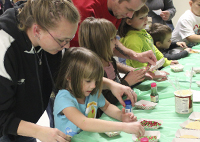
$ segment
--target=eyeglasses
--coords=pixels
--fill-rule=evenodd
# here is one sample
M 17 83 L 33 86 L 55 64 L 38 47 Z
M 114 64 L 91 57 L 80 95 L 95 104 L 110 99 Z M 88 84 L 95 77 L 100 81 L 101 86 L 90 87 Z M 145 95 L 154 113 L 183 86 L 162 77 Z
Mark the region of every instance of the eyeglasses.
M 75 35 L 74 34 L 73 38 L 69 39 L 68 41 L 64 40 L 60 41 L 60 42 L 56 40 L 48 30 L 44 27 L 44 28 L 50 35 L 60 46 L 62 48 L 66 45 L 73 39 Z M 65 44 L 62 44 L 63 43 Z

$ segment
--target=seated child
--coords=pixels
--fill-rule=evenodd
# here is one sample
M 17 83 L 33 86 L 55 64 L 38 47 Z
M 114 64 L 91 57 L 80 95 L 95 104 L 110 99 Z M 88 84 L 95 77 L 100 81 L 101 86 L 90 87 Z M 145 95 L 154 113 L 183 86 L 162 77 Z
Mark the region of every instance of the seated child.
M 192 48 L 187 48 L 186 43 L 184 42 L 171 42 L 171 36 L 172 32 L 171 28 L 170 28 L 166 25 L 165 25 L 158 23 L 154 23 L 150 28 L 148 31 L 151 36 L 152 36 L 154 43 L 155 46 L 163 53 L 164 57 L 165 57 L 169 60 L 178 60 L 178 59 L 186 57 L 190 53 L 191 49 Z M 181 49 L 179 49 L 179 53 L 174 54 L 172 53 L 172 49 L 176 48 L 178 46 L 183 48 Z
M 189 3 L 191 9 L 186 11 L 185 12 L 179 19 L 174 30 L 172 34 L 172 42 L 182 41 L 186 42 L 186 43 L 188 47 L 192 47 L 199 43 L 200 43 L 200 8 L 200 0 L 190 0 Z
M 54 112 L 55 127 L 62 131 L 67 135 L 72 137 L 77 134 L 82 130 L 87 131 L 104 133 L 102 132 L 123 131 L 127 133 L 136 134 L 143 137 L 145 131 L 140 122 L 134 122 L 138 120 L 133 113 L 126 113 L 123 107 L 121 112 L 121 110 L 107 101 L 101 93 L 102 89 L 102 84 L 103 76 L 104 72 L 102 63 L 95 53 L 85 48 L 81 47 L 73 47 L 68 49 L 64 55 L 61 64 L 56 84 L 56 87 L 59 91 L 56 96 L 54 106 Z M 99 107 L 105 114 L 122 122 L 108 121 L 99 119 L 95 119 L 97 110 Z
M 116 33 L 117 31 L 113 23 L 105 19 L 100 19 L 92 17 L 89 17 L 84 20 L 81 24 L 79 30 L 79 45 L 83 47 L 89 48 L 91 50 L 96 53 L 102 62 L 104 69 L 104 77 L 108 78 L 124 85 L 128 86 L 132 86 L 139 82 L 143 81 L 146 70 L 145 69 L 141 69 L 137 71 L 134 71 L 135 69 L 118 62 L 116 63 L 115 59 L 113 57 L 113 51 L 115 47 L 116 39 Z M 102 93 L 104 96 L 110 103 L 115 104 L 118 102 L 117 98 L 114 96 L 110 90 L 103 90 Z M 119 73 L 124 73 L 127 75 L 123 78 L 120 77 Z
M 139 53 L 151 50 L 153 51 L 157 59 L 158 60 L 159 60 L 164 57 L 163 55 L 155 46 L 152 38 L 147 32 L 144 28 L 146 27 L 147 23 L 148 8 L 145 4 L 141 9 L 135 12 L 132 19 L 127 18 L 122 20 L 118 30 L 119 36 L 121 37 L 120 42 L 126 47 L 135 51 Z M 126 62 L 127 65 L 134 67 L 134 68 L 147 66 L 147 63 L 143 63 L 133 60 L 127 59 Z M 163 66 L 165 67 L 166 66 L 174 64 L 178 64 L 178 61 L 173 60 L 169 60 L 166 58 L 165 57 L 165 62 Z

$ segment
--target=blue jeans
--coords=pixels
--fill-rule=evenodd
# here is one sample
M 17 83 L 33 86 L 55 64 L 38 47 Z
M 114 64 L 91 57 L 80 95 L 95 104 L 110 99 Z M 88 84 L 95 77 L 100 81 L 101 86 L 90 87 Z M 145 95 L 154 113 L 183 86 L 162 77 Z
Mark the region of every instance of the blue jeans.
M 17 136 L 17 139 L 15 141 L 11 141 L 8 137 L 7 135 L 0 137 L 0 142 L 37 142 L 35 138 L 31 137 Z

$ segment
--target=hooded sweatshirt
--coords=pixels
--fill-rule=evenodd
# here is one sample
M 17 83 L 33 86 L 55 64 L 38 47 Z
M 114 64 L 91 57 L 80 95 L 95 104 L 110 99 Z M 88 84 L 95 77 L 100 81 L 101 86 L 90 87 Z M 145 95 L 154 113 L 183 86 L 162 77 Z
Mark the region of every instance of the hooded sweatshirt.
M 8 135 L 10 139 L 14 139 L 17 133 L 18 126 L 21 120 L 36 123 L 42 115 L 47 106 L 50 95 L 52 91 L 53 85 L 52 75 L 55 76 L 61 59 L 61 52 L 55 55 L 52 55 L 40 49 L 40 47 L 33 47 L 31 42 L 25 32 L 19 30 L 17 17 L 18 11 L 16 10 L 20 7 L 16 7 L 7 10 L 0 18 L 0 137 L 3 135 Z M 39 60 L 41 59 L 42 63 L 43 64 L 39 65 Z

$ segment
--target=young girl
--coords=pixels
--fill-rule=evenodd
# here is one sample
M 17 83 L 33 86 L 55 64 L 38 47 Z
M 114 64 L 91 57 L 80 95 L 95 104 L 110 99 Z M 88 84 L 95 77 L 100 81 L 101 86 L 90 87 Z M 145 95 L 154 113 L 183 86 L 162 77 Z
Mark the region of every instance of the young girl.
M 57 128 L 66 134 L 72 137 L 77 134 L 82 130 L 86 131 L 97 132 L 122 131 L 129 133 L 133 133 L 140 136 L 144 135 L 144 129 L 139 122 L 133 122 L 138 119 L 131 113 L 125 113 L 124 107 L 121 112 L 116 106 L 109 103 L 104 97 L 101 93 L 102 88 L 103 68 L 102 64 L 96 54 L 89 50 L 81 47 L 77 48 L 73 47 L 68 49 L 64 55 L 58 75 L 56 86 L 59 91 L 55 99 L 54 109 L 55 127 Z M 123 122 L 115 122 L 95 119 L 97 110 L 99 108 L 104 111 L 107 115 Z
M 117 30 L 116 29 L 114 25 L 109 21 L 105 19 L 100 19 L 92 17 L 89 17 L 84 20 L 81 24 L 79 30 L 79 45 L 83 47 L 86 47 L 95 52 L 103 63 L 104 73 L 104 77 L 111 79 L 117 82 L 127 86 L 132 86 L 133 88 L 133 85 L 144 80 L 144 76 L 146 71 L 145 69 L 137 70 L 139 71 L 133 71 L 136 69 L 132 68 L 120 63 L 116 63 L 115 59 L 113 57 L 113 51 L 115 47 L 116 39 L 115 40 Z M 118 102 L 118 101 L 111 91 L 107 90 L 103 90 L 103 92 L 102 92 L 104 96 L 110 103 L 114 104 Z M 126 74 L 124 78 L 120 78 L 119 71 L 120 73 L 124 73 Z
M 147 20 L 148 11 L 149 11 L 147 6 L 145 4 L 141 9 L 135 12 L 132 19 L 128 19 L 128 18 L 122 20 L 118 30 L 119 30 L 119 36 L 121 37 L 120 42 L 126 47 L 135 51 L 139 53 L 151 50 L 153 51 L 157 59 L 158 60 L 159 60 L 164 57 L 162 53 L 156 48 L 154 44 L 151 36 L 146 32 L 145 28 L 147 24 L 148 21 Z M 133 60 L 128 60 L 130 59 L 126 60 L 126 64 L 133 67 L 142 67 L 147 65 L 147 63 L 143 63 Z M 169 60 L 166 58 L 165 57 L 165 62 L 163 66 L 167 66 L 171 64 L 178 64 L 178 61 L 173 60 Z

